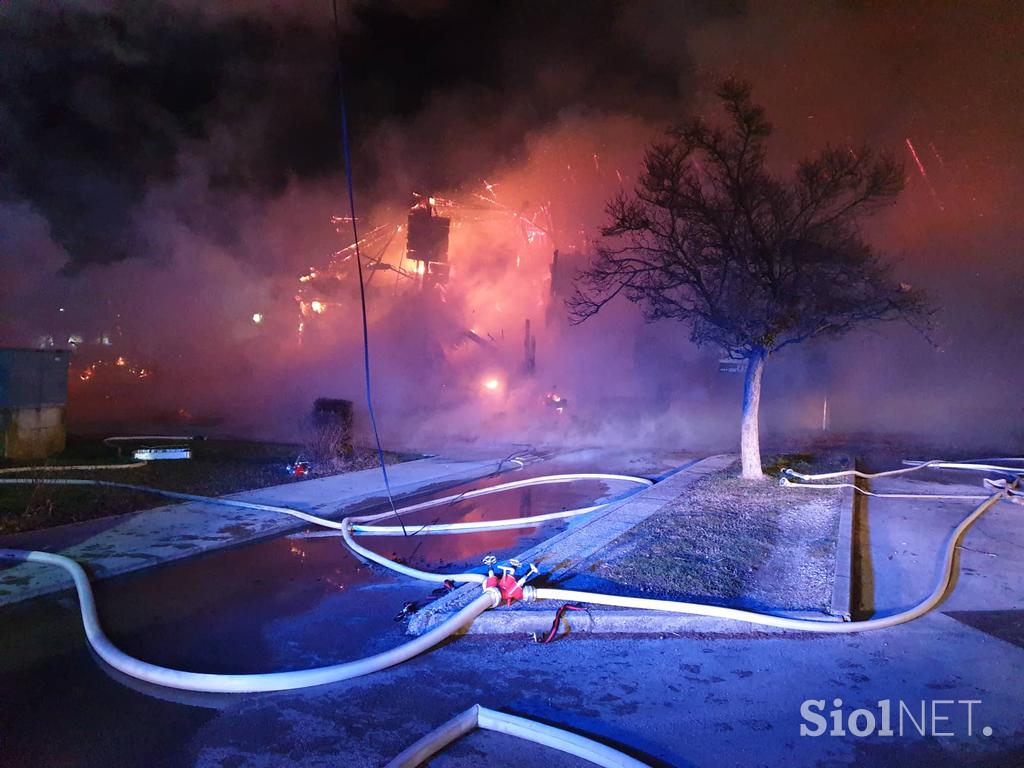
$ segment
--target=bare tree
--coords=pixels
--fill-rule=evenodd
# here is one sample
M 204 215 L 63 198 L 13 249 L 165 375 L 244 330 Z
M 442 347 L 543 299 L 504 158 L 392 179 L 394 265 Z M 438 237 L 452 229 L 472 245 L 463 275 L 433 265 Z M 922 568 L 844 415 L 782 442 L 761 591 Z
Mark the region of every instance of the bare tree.
M 567 302 L 573 322 L 583 322 L 620 294 L 640 305 L 646 320 L 673 319 L 689 323 L 692 342 L 719 346 L 735 359 L 746 361 L 741 437 L 742 473 L 747 478 L 762 478 L 758 424 L 762 374 L 768 356 L 788 346 L 823 336 L 837 337 L 864 323 L 902 318 L 912 320 L 928 316 L 924 294 L 893 279 L 891 265 L 864 241 L 857 226 L 862 218 L 895 199 L 904 184 L 903 168 L 893 157 L 868 150 L 828 148 L 798 164 L 794 178 L 783 181 L 766 169 L 766 141 L 773 130 L 762 107 L 752 102 L 750 84 L 730 79 L 721 84 L 718 94 L 729 120 L 714 126 L 697 117 L 668 131 L 667 138 L 648 147 L 635 191 L 611 199 L 607 211 L 610 219 L 593 263 L 577 277 L 575 293 Z

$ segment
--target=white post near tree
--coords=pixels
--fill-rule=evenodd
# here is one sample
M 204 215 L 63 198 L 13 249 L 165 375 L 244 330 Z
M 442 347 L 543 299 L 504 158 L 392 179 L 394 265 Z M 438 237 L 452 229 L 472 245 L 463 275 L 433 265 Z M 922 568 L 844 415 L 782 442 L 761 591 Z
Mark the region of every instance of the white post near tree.
M 775 353 L 788 346 L 823 336 L 837 337 L 864 323 L 904 318 L 911 322 L 929 315 L 924 294 L 892 278 L 892 266 L 861 238 L 858 221 L 899 195 L 904 181 L 902 166 L 894 157 L 864 148 L 827 148 L 800 163 L 792 180 L 777 179 L 766 169 L 766 141 L 773 131 L 762 107 L 752 102 L 750 84 L 729 79 L 717 91 L 727 118 L 720 126 L 695 117 L 669 130 L 666 139 L 648 147 L 635 191 L 618 195 L 606 207 L 610 220 L 592 263 L 576 280 L 576 291 L 567 303 L 573 322 L 583 322 L 620 294 L 639 305 L 647 320 L 675 319 L 688 324 L 692 342 L 728 349 L 731 358 L 746 361 L 740 446 L 743 478 L 762 478 L 758 417 L 765 362 Z

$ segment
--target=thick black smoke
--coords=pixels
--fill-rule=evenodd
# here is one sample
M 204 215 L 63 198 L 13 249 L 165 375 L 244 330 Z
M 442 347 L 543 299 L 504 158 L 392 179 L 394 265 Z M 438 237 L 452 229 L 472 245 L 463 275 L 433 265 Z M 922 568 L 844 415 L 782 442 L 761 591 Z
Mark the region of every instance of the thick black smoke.
M 3 9 L 5 65 L 0 76 L 3 98 L 0 127 L 6 141 L 3 197 L 28 200 L 50 223 L 55 239 L 68 253 L 72 266 L 162 255 L 160 243 L 144 239 L 134 218 L 150 187 L 180 177 L 183 151 L 205 155 L 210 194 L 281 195 L 291 182 L 337 177 L 340 166 L 335 65 L 337 50 L 330 3 L 306 3 L 284 15 L 272 4 L 230 4 L 230 10 L 210 11 L 195 3 L 165 2 L 148 3 L 10 3 Z M 620 4 L 479 3 L 466 0 L 449 4 L 342 3 L 340 48 L 355 133 L 363 146 L 378 144 L 385 154 L 360 156 L 359 169 L 363 184 L 394 175 L 396 168 L 422 188 L 449 189 L 480 171 L 522 155 L 525 137 L 574 109 L 666 118 L 685 97 L 678 68 L 649 56 L 632 30 L 623 25 Z M 229 244 L 236 234 L 233 220 L 189 209 L 187 223 Z M 710 14 L 698 8 L 686 14 L 697 22 Z M 465 144 L 445 138 L 471 135 L 477 140 Z
M 5 172 L 0 190 L 4 198 L 28 201 L 48 222 L 55 241 L 67 251 L 70 269 L 129 258 L 167 258 L 167 245 L 145 235 L 139 221 L 140 206 L 154 185 L 170 183 L 184 175 L 183 155 L 200 154 L 207 166 L 208 193 L 213 199 L 243 192 L 248 195 L 281 195 L 292 180 L 336 175 L 339 156 L 332 89 L 333 56 L 328 33 L 297 19 L 243 13 L 214 17 L 195 8 L 162 3 L 46 4 L 14 2 L 2 8 L 5 62 L 1 72 L 0 132 L 4 137 Z M 180 211 L 183 222 L 226 244 L 237 242 L 237 221 L 193 207 Z

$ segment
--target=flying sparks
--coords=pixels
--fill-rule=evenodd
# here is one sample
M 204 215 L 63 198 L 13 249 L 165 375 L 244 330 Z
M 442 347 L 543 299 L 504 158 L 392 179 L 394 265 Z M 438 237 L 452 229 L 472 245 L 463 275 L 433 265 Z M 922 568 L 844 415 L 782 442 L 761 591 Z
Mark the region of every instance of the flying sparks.
M 928 185 L 930 192 L 938 207 L 941 211 L 945 210 L 943 204 L 939 198 L 936 190 L 910 138 L 908 136 L 905 141 L 907 147 L 922 177 Z

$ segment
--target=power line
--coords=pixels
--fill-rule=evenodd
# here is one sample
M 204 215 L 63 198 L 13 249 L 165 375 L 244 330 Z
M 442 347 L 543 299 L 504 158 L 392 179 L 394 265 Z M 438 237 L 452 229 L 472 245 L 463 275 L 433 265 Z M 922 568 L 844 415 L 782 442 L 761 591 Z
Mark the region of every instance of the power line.
M 377 426 L 372 396 L 370 357 L 366 300 L 358 232 L 351 164 L 346 102 L 342 77 L 342 52 L 337 0 L 332 0 L 333 15 L 337 60 L 336 73 L 340 107 L 342 146 L 352 228 L 359 285 L 363 344 L 363 354 L 366 400 L 377 452 L 389 504 L 394 515 L 399 521 L 404 536 L 408 535 L 402 518 L 395 506 Z

